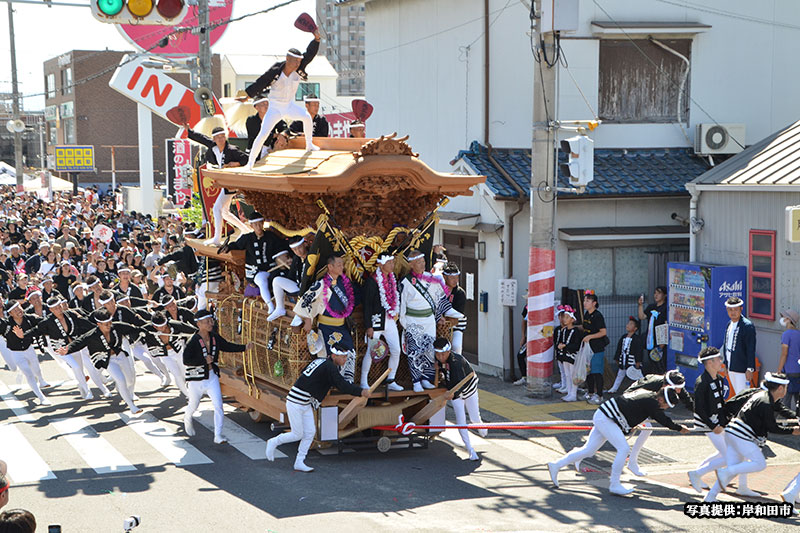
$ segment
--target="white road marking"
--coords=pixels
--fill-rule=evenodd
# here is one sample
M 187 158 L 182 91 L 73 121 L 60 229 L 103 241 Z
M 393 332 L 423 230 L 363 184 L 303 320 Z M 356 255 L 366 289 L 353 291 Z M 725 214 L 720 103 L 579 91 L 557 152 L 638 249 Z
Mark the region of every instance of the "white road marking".
M 46 463 L 17 428 L 11 424 L 3 423 L 0 427 L 0 438 L 2 458 L 8 464 L 8 475 L 15 484 L 51 479 L 57 479 Z
M 35 422 L 34 417 L 27 411 L 25 402 L 19 401 L 3 382 L 0 382 L 0 397 L 19 419 L 27 423 L 31 423 Z
M 253 460 L 266 460 L 266 442 L 238 424 L 226 417 L 223 424 L 223 436 L 227 439 L 229 444 L 249 458 Z M 213 408 L 207 409 L 198 410 L 199 416 L 194 419 L 213 433 L 214 427 L 214 413 Z M 279 450 L 275 450 L 275 458 L 285 458 L 288 456 Z
M 103 474 L 136 470 L 132 464 L 90 425 L 81 417 L 73 417 L 64 419 L 55 419 L 53 424 L 59 432 L 97 474 Z
M 120 418 L 132 429 L 170 462 L 178 466 L 185 466 L 214 463 L 213 461 L 192 445 L 182 436 L 178 436 L 172 427 L 158 420 L 151 413 L 146 413 L 133 417 L 126 413 L 119 413 Z

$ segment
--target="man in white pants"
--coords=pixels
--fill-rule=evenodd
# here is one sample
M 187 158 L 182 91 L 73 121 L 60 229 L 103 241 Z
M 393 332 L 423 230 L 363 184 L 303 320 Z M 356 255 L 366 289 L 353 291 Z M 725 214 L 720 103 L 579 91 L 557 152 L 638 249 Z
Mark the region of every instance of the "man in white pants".
M 299 293 L 299 286 L 302 282 L 303 266 L 308 250 L 308 244 L 303 236 L 296 236 L 290 240 L 289 247 L 292 253 L 291 264 L 283 271 L 278 271 L 272 280 L 272 285 L 275 301 L 275 310 L 266 318 L 270 322 L 286 314 L 285 305 L 285 294 L 295 295 Z
M 247 167 L 251 170 L 261 153 L 261 148 L 277 123 L 282 119 L 286 119 L 288 124 L 295 120 L 302 120 L 306 144 L 306 150 L 311 151 L 320 149 L 312 143 L 313 127 L 313 122 L 312 118 L 306 109 L 294 100 L 301 81 L 306 79 L 305 69 L 315 56 L 319 47 L 320 37 L 319 30 L 314 30 L 314 37 L 304 54 L 293 48 L 287 52 L 285 61 L 275 63 L 268 70 L 245 90 L 251 99 L 269 87 L 269 107 L 262 120 L 260 130 L 251 147 Z
M 184 396 L 189 397 L 189 393 L 185 379 L 185 368 L 183 362 L 183 351 L 189 337 L 196 333 L 197 329 L 191 325 L 180 321 L 169 320 L 163 312 L 157 312 L 152 315 L 151 323 L 153 336 L 146 336 L 148 343 L 148 350 L 153 357 L 164 365 L 172 375 L 176 385 Z
M 460 354 L 454 352 L 450 343 L 446 339 L 439 337 L 434 342 L 434 352 L 439 368 L 443 375 L 442 383 L 448 390 L 446 396 L 451 402 L 456 418 L 456 425 L 461 426 L 466 425 L 466 415 L 465 410 L 469 413 L 470 423 L 475 424 L 482 424 L 480 413 L 478 390 L 478 379 L 468 361 Z M 470 441 L 468 430 L 463 428 L 458 430 L 469 455 L 468 460 L 473 461 L 480 460 Z M 472 373 L 472 378 L 455 393 L 448 391 Z M 487 428 L 477 430 L 481 437 L 485 437 L 488 433 Z
M 794 505 L 794 515 L 800 515 L 800 506 L 798 506 L 796 502 L 800 501 L 800 474 L 799 474 L 793 478 L 781 494 L 783 501 Z
M 612 494 L 623 495 L 631 493 L 634 489 L 621 484 L 620 477 L 630 450 L 626 437 L 637 426 L 648 418 L 653 418 L 661 424 L 683 434 L 689 434 L 689 429 L 672 421 L 664 412 L 666 408 L 675 406 L 679 396 L 673 388 L 666 388 L 657 393 L 646 390 L 640 390 L 615 398 L 611 398 L 601 404 L 593 416 L 593 427 L 584 446 L 573 450 L 557 461 L 548 464 L 551 479 L 556 487 L 559 487 L 557 476 L 560 469 L 569 464 L 574 464 L 578 468 L 580 461 L 595 454 L 606 441 L 610 442 L 618 452 L 612 465 L 609 490 Z
M 184 416 L 184 428 L 188 436 L 194 436 L 195 432 L 192 421 L 192 417 L 204 395 L 208 395 L 211 399 L 214 410 L 214 444 L 222 444 L 228 441 L 222 434 L 224 415 L 219 379 L 219 370 L 218 363 L 220 351 L 231 352 L 242 352 L 252 348 L 251 341 L 244 345 L 230 342 L 221 337 L 214 329 L 214 316 L 209 310 L 200 310 L 195 315 L 195 320 L 198 330 L 187 343 L 183 351 L 183 362 L 186 369 L 185 376 L 189 399 Z
M 729 372 L 730 384 L 736 395 L 748 387 L 755 369 L 756 332 L 755 327 L 751 321 L 742 315 L 742 311 L 744 303 L 742 299 L 737 297 L 730 297 L 725 304 L 730 320 L 726 328 L 726 333 L 721 351 Z
M 283 444 L 300 441 L 294 465 L 295 471 L 310 472 L 314 469 L 305 464 L 305 459 L 316 432 L 314 413 L 332 386 L 343 393 L 355 396 L 369 397 L 369 389 L 363 389 L 347 381 L 341 374 L 339 368 L 344 365 L 352 354 L 344 345 L 338 343 L 332 347 L 330 358 L 318 358 L 308 364 L 290 390 L 286 400 L 286 409 L 291 429 L 289 433 L 283 433 L 268 440 L 266 448 L 266 456 L 269 461 L 273 461 L 276 447 Z
M 6 344 L 5 359 L 12 362 L 22 374 L 41 405 L 51 405 L 50 401 L 46 398 L 40 389 L 49 386 L 42 377 L 37 358 L 32 343 L 32 339 L 25 337 L 24 331 L 34 328 L 34 323 L 30 316 L 24 314 L 20 302 L 11 300 L 5 306 L 6 319 L 0 320 L 0 333 L 5 338 Z
M 394 273 L 395 259 L 392 254 L 381 252 L 377 260 L 378 267 L 373 275 L 365 279 L 362 301 L 365 331 L 367 340 L 378 341 L 382 336 L 388 347 L 390 355 L 388 363 L 390 373 L 387 379 L 387 388 L 394 391 L 402 391 L 403 387 L 395 382 L 395 376 L 398 369 L 401 350 L 397 321 L 399 317 L 400 299 L 397 280 Z M 368 376 L 372 362 L 371 355 L 367 352 L 362 360 L 361 379 L 361 388 L 368 388 Z

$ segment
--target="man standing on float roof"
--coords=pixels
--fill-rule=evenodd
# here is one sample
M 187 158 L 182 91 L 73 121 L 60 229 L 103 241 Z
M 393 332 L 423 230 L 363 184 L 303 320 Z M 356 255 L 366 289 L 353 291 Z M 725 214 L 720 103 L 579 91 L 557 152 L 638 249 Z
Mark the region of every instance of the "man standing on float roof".
M 320 149 L 312 144 L 313 126 L 312 118 L 306 109 L 295 102 L 295 96 L 301 80 L 305 80 L 307 76 L 305 69 L 315 56 L 319 48 L 320 38 L 319 30 L 315 29 L 314 38 L 303 55 L 295 47 L 288 50 L 285 61 L 275 63 L 251 85 L 246 90 L 248 96 L 253 97 L 269 87 L 269 108 L 261 121 L 261 128 L 251 148 L 247 168 L 251 169 L 256 161 L 267 138 L 274 127 L 282 118 L 302 120 L 307 151 L 312 151 Z

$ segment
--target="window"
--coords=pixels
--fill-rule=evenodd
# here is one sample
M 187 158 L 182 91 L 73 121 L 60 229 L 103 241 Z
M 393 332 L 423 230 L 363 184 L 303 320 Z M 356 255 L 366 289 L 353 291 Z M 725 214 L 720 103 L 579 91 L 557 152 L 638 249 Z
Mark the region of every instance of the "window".
M 775 246 L 776 232 L 767 230 L 749 230 L 749 255 L 748 308 L 750 317 L 771 320 L 775 319 L 774 305 L 775 297 Z
M 600 296 L 637 296 L 648 291 L 648 251 L 652 248 L 646 247 L 618 247 L 614 248 L 602 248 L 570 249 L 568 256 L 568 284 L 571 289 L 593 289 Z
M 599 51 L 599 115 L 602 120 L 620 123 L 649 123 L 688 122 L 689 102 L 689 80 L 686 63 L 679 57 L 645 39 L 631 40 L 601 40 Z M 672 40 L 664 39 L 662 43 L 688 58 L 691 52 L 691 39 Z M 679 91 L 683 82 L 681 107 L 678 111 Z
M 225 83 L 223 89 L 223 97 L 227 97 L 226 98 L 231 96 L 231 84 L 229 83 Z
M 48 122 L 48 133 L 49 145 L 54 145 L 58 144 L 57 139 L 57 130 L 55 122 Z
M 320 97 L 320 83 L 300 83 L 296 95 L 296 100 L 300 101 L 304 99 L 305 96 L 312 96 L 318 98 Z
M 63 95 L 71 94 L 73 89 L 72 88 L 73 80 L 72 71 L 72 67 L 67 67 L 61 71 L 61 91 Z
M 55 98 L 56 94 L 56 88 L 55 73 L 48 73 L 45 79 L 45 90 L 47 98 Z
M 76 144 L 75 122 L 75 118 L 65 118 L 62 121 L 64 140 L 64 144 Z

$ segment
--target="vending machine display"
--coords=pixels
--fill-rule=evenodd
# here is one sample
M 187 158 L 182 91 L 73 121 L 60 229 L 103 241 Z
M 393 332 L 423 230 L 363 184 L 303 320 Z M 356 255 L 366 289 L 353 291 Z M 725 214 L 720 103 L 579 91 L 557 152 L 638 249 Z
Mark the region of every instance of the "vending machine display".
M 667 369 L 680 369 L 686 378 L 687 389 L 693 391 L 695 379 L 702 371 L 702 366 L 698 366 L 697 355 L 706 346 L 722 347 L 726 326 L 729 320 L 724 303 L 729 297 L 736 296 L 745 300 L 746 266 L 721 266 L 692 263 L 669 263 L 668 265 L 668 330 Z

